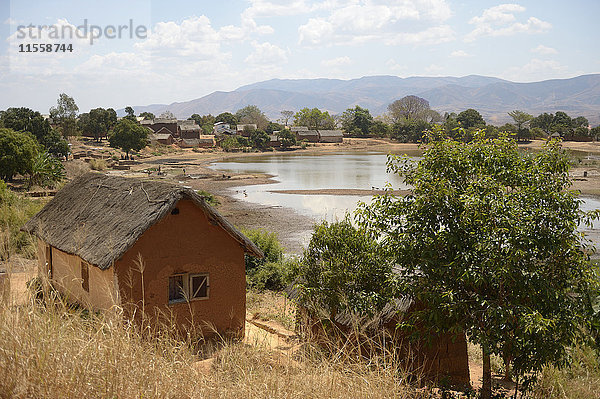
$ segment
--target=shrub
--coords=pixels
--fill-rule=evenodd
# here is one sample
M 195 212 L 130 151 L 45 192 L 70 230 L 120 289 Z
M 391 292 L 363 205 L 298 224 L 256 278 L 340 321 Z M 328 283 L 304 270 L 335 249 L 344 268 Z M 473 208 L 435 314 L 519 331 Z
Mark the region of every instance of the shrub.
M 198 195 L 199 195 L 210 205 L 214 207 L 216 207 L 221 204 L 220 203 L 219 199 L 217 197 L 210 193 L 204 190 L 197 190 Z
M 91 159 L 89 163 L 90 167 L 92 170 L 101 171 L 105 170 L 107 167 L 105 160 L 101 159 L 93 159 L 95 158 Z

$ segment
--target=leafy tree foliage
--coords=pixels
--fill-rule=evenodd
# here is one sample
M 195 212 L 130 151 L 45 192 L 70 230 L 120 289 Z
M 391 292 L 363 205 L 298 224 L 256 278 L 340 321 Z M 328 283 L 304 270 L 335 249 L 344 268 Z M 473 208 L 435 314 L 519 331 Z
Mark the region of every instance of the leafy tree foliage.
M 530 138 L 530 133 L 528 127 L 530 123 L 534 116 L 519 110 L 515 110 L 508 113 L 514 121 L 517 129 L 517 140 L 526 140 Z
M 77 123 L 76 119 L 79 109 L 73 98 L 64 93 L 61 93 L 58 98 L 56 107 L 51 107 L 49 111 L 52 119 L 60 125 L 61 131 L 64 137 L 69 137 L 77 134 Z
M 391 137 L 402 142 L 421 142 L 424 132 L 430 128 L 430 124 L 422 120 L 411 119 L 395 123 L 391 129 Z
M 554 114 L 543 113 L 532 119 L 530 123 L 530 127 L 536 127 L 542 129 L 547 135 L 551 135 L 551 131 L 554 121 Z
M 138 151 L 144 148 L 148 143 L 148 129 L 128 119 L 122 119 L 116 125 L 112 134 L 109 139 L 110 147 L 119 148 L 126 152 L 128 157 L 129 152 L 133 150 Z
M 397 123 L 405 121 L 416 121 L 418 120 L 428 122 L 436 121 L 441 119 L 436 111 L 431 110 L 429 102 L 427 100 L 414 95 L 409 95 L 395 101 L 388 105 L 388 112 L 391 119 L 392 123 Z
M 375 120 L 371 125 L 370 129 L 369 131 L 370 135 L 377 137 L 386 137 L 390 135 L 391 130 L 389 125 L 384 122 L 380 120 Z
M 236 116 L 229 112 L 225 112 L 216 116 L 215 121 L 215 123 L 219 122 L 223 122 L 228 124 L 231 126 L 236 126 L 238 122 L 238 118 L 237 120 Z
M 278 137 L 281 143 L 281 147 L 285 149 L 286 149 L 293 146 L 297 143 L 296 137 L 294 133 L 287 129 L 283 129 L 278 133 Z
M 300 289 L 300 299 L 306 307 L 328 310 L 332 318 L 340 311 L 348 310 L 368 314 L 372 314 L 382 309 L 394 295 L 392 265 L 376 240 L 363 230 L 353 226 L 350 220 L 347 218 L 339 222 L 329 223 L 325 221 L 316 226 L 310 242 L 303 256 L 297 271 L 298 288 Z
M 568 347 L 575 343 L 591 312 L 589 293 L 598 288 L 598 281 L 577 228 L 580 223 L 589 222 L 590 215 L 580 211 L 578 193 L 569 190 L 571 183 L 569 176 L 570 160 L 557 141 L 548 142 L 541 152 L 534 154 L 521 154 L 515 142 L 504 136 L 488 140 L 480 133 L 469 143 L 447 140 L 438 131 L 430 136 L 422 158 L 417 164 L 395 156 L 390 159 L 387 167 L 403 176 L 406 183 L 413 187 L 412 195 L 397 198 L 390 194 L 374 198 L 373 205 L 362 208 L 361 223 L 382 239 L 382 243 L 401 265 L 405 291 L 427 307 L 414 313 L 415 321 L 445 331 L 460 326 L 473 341 L 481 345 L 484 355 L 483 397 L 489 398 L 491 387 L 490 354 L 497 354 L 511 362 L 516 376 L 521 380 L 549 364 L 565 365 L 568 359 Z
M 95 141 L 100 141 L 101 138 L 109 135 L 109 131 L 113 129 L 117 122 L 117 115 L 115 110 L 111 108 L 107 109 L 100 108 L 96 108 L 87 113 L 81 114 L 78 121 L 80 129 L 85 136 L 94 137 Z
M 486 123 L 481 115 L 477 110 L 473 109 L 468 109 L 460 113 L 459 113 L 456 119 L 461 125 L 464 129 L 475 128 L 479 128 L 485 126 Z
M 5 127 L 17 131 L 32 133 L 40 144 L 51 154 L 59 156 L 66 156 L 69 151 L 68 145 L 58 132 L 52 129 L 48 121 L 44 119 L 40 113 L 27 108 L 10 108 L 0 114 L 0 123 Z
M 65 178 L 65 174 L 64 167 L 61 161 L 46 152 L 39 152 L 33 160 L 32 169 L 30 175 L 30 185 L 36 185 L 44 187 L 51 187 Z
M 153 120 L 155 119 L 155 115 L 153 113 L 149 112 L 143 112 L 139 114 L 139 116 L 144 118 L 144 120 Z
M 270 139 L 268 134 L 262 130 L 257 129 L 251 132 L 249 138 L 252 147 L 262 150 L 266 149 L 269 145 Z
M 294 125 L 299 126 L 305 126 L 311 129 L 333 129 L 335 123 L 333 117 L 326 111 L 321 111 L 317 108 L 304 108 L 294 114 Z
M 288 110 L 284 110 L 282 111 L 281 112 L 281 116 L 282 114 L 280 121 L 285 125 L 283 126 L 288 126 L 289 121 L 293 118 L 294 114 L 294 111 Z
M 17 174 L 26 175 L 31 174 L 34 160 L 39 151 L 38 145 L 34 137 L 29 132 L 18 132 L 11 129 L 4 128 L 0 128 L 0 179 L 5 181 L 10 180 Z
M 238 122 L 242 124 L 256 124 L 258 130 L 264 130 L 267 126 L 269 122 L 267 118 L 263 112 L 255 105 L 249 105 L 235 112 L 235 116 Z
M 137 121 L 134 110 L 131 106 L 127 106 L 125 109 L 126 116 L 123 118 L 133 121 Z
M 373 118 L 368 110 L 357 105 L 353 108 L 349 108 L 341 115 L 340 120 L 343 129 L 348 133 L 353 135 L 364 136 L 368 135 L 373 122 Z

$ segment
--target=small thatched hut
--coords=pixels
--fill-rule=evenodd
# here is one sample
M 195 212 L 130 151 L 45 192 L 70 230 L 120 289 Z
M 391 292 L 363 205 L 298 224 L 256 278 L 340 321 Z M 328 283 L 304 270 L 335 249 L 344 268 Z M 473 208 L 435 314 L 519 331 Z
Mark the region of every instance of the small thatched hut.
M 204 334 L 215 332 L 243 335 L 245 316 L 245 253 L 261 257 L 261 251 L 211 207 L 194 190 L 160 182 L 88 173 L 78 178 L 66 186 L 36 215 L 22 228 L 38 237 L 39 269 L 48 275 L 55 286 L 73 300 L 100 310 L 123 304 L 124 309 L 135 307 L 138 313 L 143 308 L 148 316 L 168 315 L 179 326 L 211 327 Z
M 312 340 L 329 344 L 339 341 L 346 348 L 359 348 L 361 352 L 394 351 L 397 359 L 408 370 L 428 380 L 434 380 L 462 388 L 470 385 L 470 380 L 466 337 L 464 333 L 426 333 L 424 330 L 417 340 L 397 327 L 407 315 L 418 308 L 414 301 L 408 297 L 399 298 L 387 303 L 381 311 L 374 315 L 367 315 L 346 310 L 337 312 L 333 315 L 321 306 L 311 303 L 303 303 L 296 284 L 292 284 L 285 290 L 289 299 L 298 304 L 296 326 L 300 334 L 309 334 Z M 352 342 L 356 345 L 348 345 L 348 341 Z

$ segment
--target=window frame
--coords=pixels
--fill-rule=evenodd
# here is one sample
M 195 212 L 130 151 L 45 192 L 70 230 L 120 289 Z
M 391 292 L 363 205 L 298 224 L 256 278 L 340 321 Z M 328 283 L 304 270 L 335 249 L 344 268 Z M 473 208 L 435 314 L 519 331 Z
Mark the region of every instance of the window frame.
M 209 274 L 207 273 L 190 273 L 189 276 L 189 284 L 188 284 L 190 296 L 190 301 L 195 300 L 206 300 L 210 298 L 210 283 Z M 199 297 L 195 297 L 191 291 L 193 286 L 192 281 L 193 277 L 205 277 L 206 279 L 206 296 Z
M 206 300 L 210 298 L 210 280 L 209 273 L 176 273 L 168 276 L 167 287 L 167 300 L 168 305 L 173 305 L 195 301 Z M 192 297 L 193 293 L 191 292 L 192 288 L 192 279 L 195 277 L 206 277 L 206 296 L 198 297 Z M 171 279 L 176 277 L 182 277 L 183 287 L 182 286 L 183 295 L 183 299 L 171 299 L 170 294 L 170 289 Z
M 185 298 L 189 296 L 188 277 L 186 279 L 187 273 L 177 273 L 169 276 L 168 279 L 167 287 L 168 303 L 169 305 L 181 303 L 186 303 L 188 300 Z M 182 289 L 183 293 L 183 299 L 171 299 L 170 295 L 170 291 L 171 279 L 176 277 L 182 277 L 182 281 L 183 285 Z

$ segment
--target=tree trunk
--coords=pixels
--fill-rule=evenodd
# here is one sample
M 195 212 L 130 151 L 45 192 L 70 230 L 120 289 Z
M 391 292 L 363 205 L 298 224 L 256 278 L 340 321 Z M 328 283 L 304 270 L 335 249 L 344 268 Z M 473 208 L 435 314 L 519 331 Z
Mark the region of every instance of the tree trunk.
M 504 375 L 503 380 L 508 382 L 512 382 L 512 378 L 511 361 L 511 357 L 508 356 L 504 358 L 505 367 L 505 371 Z
M 491 399 L 491 392 L 492 387 L 491 385 L 492 381 L 491 380 L 491 367 L 490 354 L 488 349 L 484 346 L 482 346 L 483 354 L 483 379 L 481 391 L 481 399 Z

